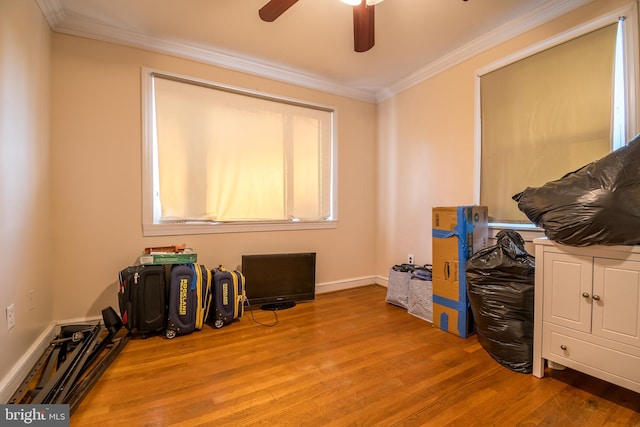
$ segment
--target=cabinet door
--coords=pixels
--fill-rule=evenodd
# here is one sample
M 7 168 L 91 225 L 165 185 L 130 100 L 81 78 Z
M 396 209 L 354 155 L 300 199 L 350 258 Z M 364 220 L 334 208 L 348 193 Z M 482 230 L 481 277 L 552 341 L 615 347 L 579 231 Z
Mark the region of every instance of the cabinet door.
M 544 252 L 544 265 L 543 318 L 545 322 L 550 322 L 554 324 L 589 333 L 591 329 L 591 297 L 593 270 L 592 272 L 593 258 L 589 256 L 583 256 L 546 252 Z
M 640 347 L 640 262 L 635 261 L 595 258 L 594 263 L 593 309 L 592 328 L 592 334 L 627 344 Z

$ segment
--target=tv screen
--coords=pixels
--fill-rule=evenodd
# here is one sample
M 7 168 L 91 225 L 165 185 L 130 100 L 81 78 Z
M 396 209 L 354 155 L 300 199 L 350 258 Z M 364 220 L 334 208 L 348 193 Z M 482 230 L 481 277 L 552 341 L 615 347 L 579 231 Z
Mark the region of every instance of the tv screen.
M 290 253 L 282 254 L 242 255 L 242 272 L 245 277 L 245 290 L 248 301 L 252 307 L 258 306 L 266 310 L 279 310 L 295 306 L 296 302 L 313 300 L 315 296 L 315 269 L 316 253 Z

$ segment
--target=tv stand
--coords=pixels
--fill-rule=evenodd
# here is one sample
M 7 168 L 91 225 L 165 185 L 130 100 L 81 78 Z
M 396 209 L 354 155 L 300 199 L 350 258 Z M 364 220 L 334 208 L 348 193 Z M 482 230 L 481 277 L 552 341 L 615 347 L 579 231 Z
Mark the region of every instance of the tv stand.
M 292 301 L 280 301 L 282 302 L 277 302 L 265 304 L 264 303 L 261 307 L 262 310 L 273 311 L 283 310 L 287 309 L 292 308 L 296 305 L 296 302 Z

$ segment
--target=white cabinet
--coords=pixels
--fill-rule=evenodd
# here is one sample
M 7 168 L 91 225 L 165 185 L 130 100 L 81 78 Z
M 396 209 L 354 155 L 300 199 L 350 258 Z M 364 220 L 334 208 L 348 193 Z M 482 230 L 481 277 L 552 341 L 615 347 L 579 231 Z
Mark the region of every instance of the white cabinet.
M 575 247 L 558 244 L 544 238 L 534 240 L 536 260 L 534 324 L 534 345 L 533 374 L 538 377 L 544 376 L 545 359 L 591 375 L 640 393 L 640 246 L 599 246 Z

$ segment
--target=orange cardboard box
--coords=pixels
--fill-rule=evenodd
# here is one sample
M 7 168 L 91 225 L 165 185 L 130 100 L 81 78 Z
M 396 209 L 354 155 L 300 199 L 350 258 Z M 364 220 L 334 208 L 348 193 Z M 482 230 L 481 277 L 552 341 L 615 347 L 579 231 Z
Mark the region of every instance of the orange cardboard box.
M 476 252 L 488 246 L 488 208 L 484 206 L 460 206 L 456 207 L 433 207 L 432 223 L 433 283 L 434 312 L 433 316 L 435 325 L 446 331 L 465 337 L 473 332 L 473 324 L 466 291 L 466 261 Z

